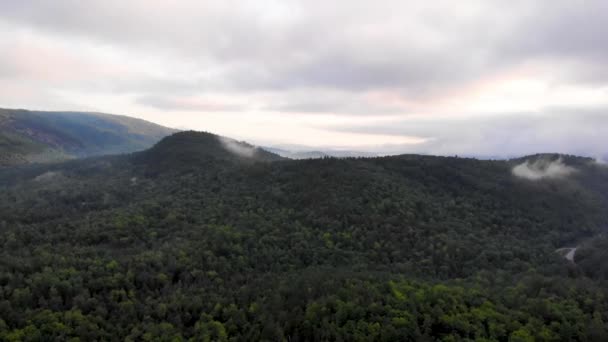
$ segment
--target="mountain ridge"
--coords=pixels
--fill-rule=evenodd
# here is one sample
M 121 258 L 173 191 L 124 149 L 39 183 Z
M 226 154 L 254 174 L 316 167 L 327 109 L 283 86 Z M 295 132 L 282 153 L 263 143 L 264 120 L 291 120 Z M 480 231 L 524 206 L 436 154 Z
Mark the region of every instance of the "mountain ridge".
M 74 112 L 32 111 L 21 109 L 0 109 L 0 166 L 5 166 L 36 162 L 58 161 L 73 158 L 107 154 L 127 153 L 148 148 L 163 137 L 177 131 L 144 120 L 121 115 L 117 115 L 93 112 Z

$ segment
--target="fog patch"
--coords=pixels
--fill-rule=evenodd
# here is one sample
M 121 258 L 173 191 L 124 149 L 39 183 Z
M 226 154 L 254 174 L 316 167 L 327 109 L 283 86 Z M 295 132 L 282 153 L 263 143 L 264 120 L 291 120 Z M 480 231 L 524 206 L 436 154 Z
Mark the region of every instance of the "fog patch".
M 229 138 L 223 137 L 218 137 L 218 139 L 224 148 L 230 152 L 241 157 L 252 158 L 256 152 L 256 148 L 250 145 L 243 143 L 237 141 Z
M 34 181 L 39 182 L 47 182 L 55 179 L 61 176 L 61 174 L 60 172 L 48 171 L 46 172 L 41 174 L 34 178 Z
M 576 169 L 563 163 L 561 156 L 559 159 L 553 161 L 544 159 L 540 159 L 533 162 L 527 160 L 511 169 L 513 174 L 518 177 L 530 180 L 538 180 L 548 178 L 561 178 L 566 177 L 576 171 Z
M 601 157 L 597 157 L 595 158 L 594 159 L 594 163 L 598 165 L 604 166 L 608 166 L 608 161 L 605 159 Z

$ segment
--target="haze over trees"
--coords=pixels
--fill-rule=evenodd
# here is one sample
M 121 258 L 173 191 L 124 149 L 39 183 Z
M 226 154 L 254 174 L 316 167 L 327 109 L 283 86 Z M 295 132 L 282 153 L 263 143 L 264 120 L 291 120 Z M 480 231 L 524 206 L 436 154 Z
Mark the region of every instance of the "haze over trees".
M 16 109 L 0 109 L 0 167 L 36 162 L 59 161 L 76 157 L 81 157 L 132 152 L 149 148 L 163 137 L 175 132 L 175 130 L 131 117 L 99 113 L 77 112 L 62 112 L 32 111 Z
M 601 233 L 608 223 L 607 202 L 608 170 L 589 159 L 570 156 L 539 155 L 512 161 L 483 161 L 472 159 L 408 155 L 378 158 L 323 159 L 291 161 L 249 145 L 206 133 L 182 132 L 166 138 L 149 150 L 128 155 L 91 158 L 55 164 L 22 166 L 0 170 L 0 338 L 4 340 L 77 340 L 222 341 L 405 340 L 556 341 L 560 340 L 601 341 L 607 340 L 608 295 L 603 268 L 605 245 L 601 240 L 577 256 L 575 265 L 554 250 Z M 539 160 L 557 161 L 577 170 L 567 175 L 531 180 L 513 175 L 514 166 Z M 242 154 L 232 153 L 225 141 L 235 145 Z

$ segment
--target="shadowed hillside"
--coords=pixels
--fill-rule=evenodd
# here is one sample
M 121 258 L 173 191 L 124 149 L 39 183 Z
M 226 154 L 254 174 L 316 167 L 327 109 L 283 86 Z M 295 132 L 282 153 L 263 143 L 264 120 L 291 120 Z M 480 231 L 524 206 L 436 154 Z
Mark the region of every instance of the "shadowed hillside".
M 166 135 L 171 134 L 174 130 L 142 120 L 124 116 L 113 115 L 98 113 L 74 112 L 50 112 L 4 109 L 0 109 L 0 166 L 15 165 L 34 162 L 55 161 L 77 157 L 131 152 L 148 148 Z

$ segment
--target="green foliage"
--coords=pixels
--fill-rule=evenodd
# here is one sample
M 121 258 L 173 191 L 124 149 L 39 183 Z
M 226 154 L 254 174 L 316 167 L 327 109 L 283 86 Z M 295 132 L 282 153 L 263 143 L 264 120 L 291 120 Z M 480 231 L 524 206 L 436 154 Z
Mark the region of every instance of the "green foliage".
M 580 238 L 598 234 L 608 221 L 603 190 L 608 182 L 608 173 L 577 158 L 579 171 L 568 179 L 531 182 L 515 178 L 510 172 L 513 162 L 416 156 L 363 159 L 331 159 L 286 161 L 259 150 L 247 157 L 230 155 L 215 135 L 187 132 L 165 139 L 151 150 L 128 156 L 108 157 L 0 170 L 0 341 L 35 340 L 218 341 L 426 341 L 607 341 L 608 295 L 602 274 L 589 271 L 603 258 L 606 248 L 601 240 L 582 249 L 573 265 L 554 251 Z
M 599 236 L 584 243 L 582 247 L 578 248 L 575 255 L 575 263 L 582 269 L 584 273 L 590 277 L 598 279 L 608 280 L 608 255 L 608 238 L 602 234 Z

